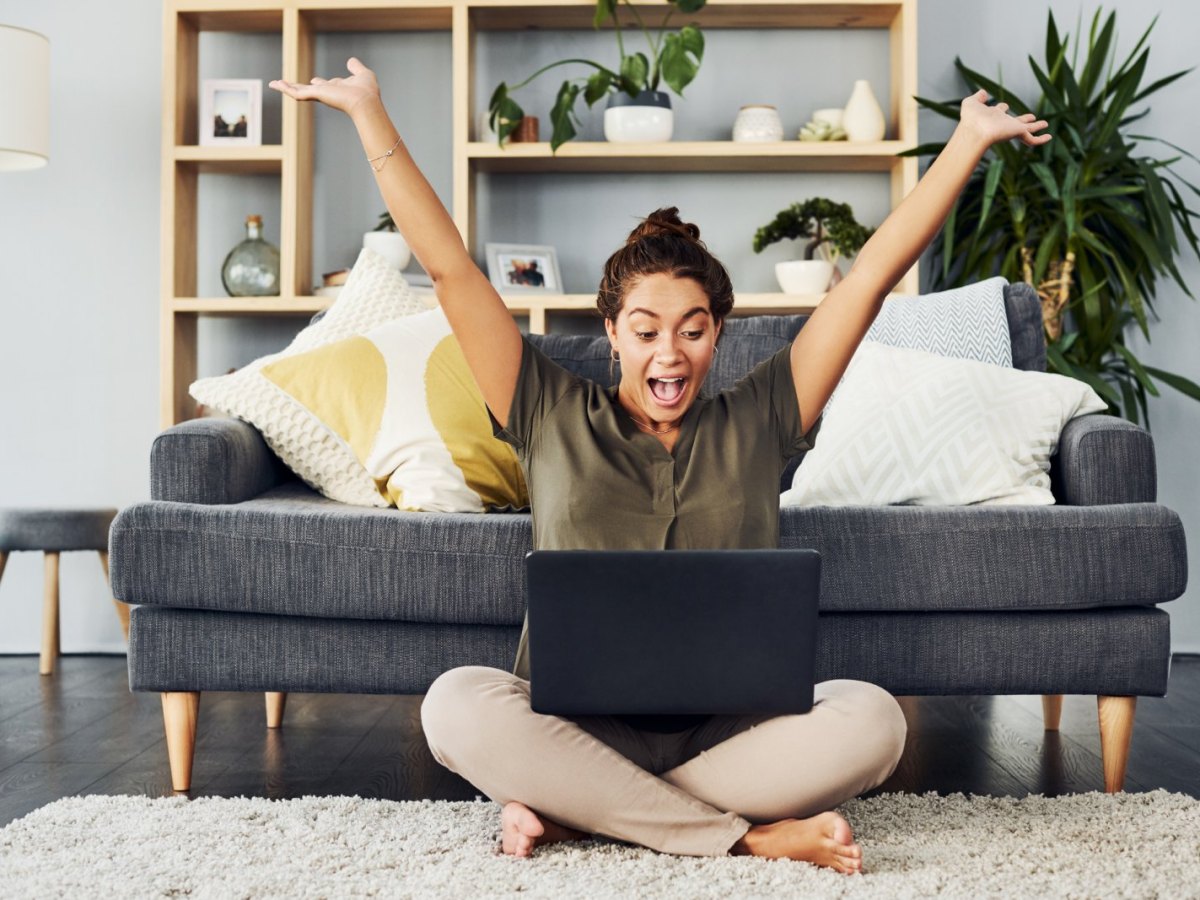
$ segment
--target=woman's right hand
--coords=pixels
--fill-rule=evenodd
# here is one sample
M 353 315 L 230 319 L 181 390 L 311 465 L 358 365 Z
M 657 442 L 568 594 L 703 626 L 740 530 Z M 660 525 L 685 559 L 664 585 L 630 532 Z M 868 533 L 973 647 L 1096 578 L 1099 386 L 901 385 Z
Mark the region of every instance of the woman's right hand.
M 303 101 L 315 100 L 351 115 L 363 104 L 380 100 L 380 90 L 374 73 L 355 57 L 351 57 L 346 64 L 351 76 L 328 79 L 314 77 L 308 85 L 278 80 L 269 82 L 270 87 L 294 99 Z

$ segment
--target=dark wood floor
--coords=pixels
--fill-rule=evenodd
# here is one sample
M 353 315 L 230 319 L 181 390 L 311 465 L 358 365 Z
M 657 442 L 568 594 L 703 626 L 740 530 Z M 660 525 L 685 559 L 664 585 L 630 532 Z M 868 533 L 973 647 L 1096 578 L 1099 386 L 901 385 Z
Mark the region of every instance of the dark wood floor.
M 473 799 L 479 792 L 431 759 L 419 725 L 420 696 L 291 695 L 282 730 L 266 730 L 262 694 L 212 693 L 202 697 L 192 796 L 261 796 L 274 798 L 342 794 L 394 799 Z M 53 799 L 79 794 L 171 795 L 159 695 L 128 692 L 124 656 L 64 656 L 54 677 L 39 677 L 35 656 L 0 657 L 0 827 Z M 940 697 L 903 700 L 910 727 L 907 750 L 898 771 L 880 790 L 957 792 L 1018 796 L 1036 793 L 1051 795 L 1103 789 L 1095 698 L 1066 697 L 1061 733 L 1044 733 L 1039 697 Z M 1168 697 L 1140 699 L 1125 788 L 1133 792 L 1162 788 L 1200 797 L 1200 655 L 1175 657 Z

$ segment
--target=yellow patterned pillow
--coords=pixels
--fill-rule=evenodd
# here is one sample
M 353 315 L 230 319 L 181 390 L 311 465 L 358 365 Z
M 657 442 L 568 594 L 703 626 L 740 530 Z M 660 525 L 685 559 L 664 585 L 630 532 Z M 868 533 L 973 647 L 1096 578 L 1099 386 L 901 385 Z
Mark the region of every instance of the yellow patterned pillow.
M 401 509 L 450 512 L 482 512 L 489 508 L 528 505 L 528 493 L 519 461 L 510 445 L 494 438 L 484 401 L 442 310 L 436 309 L 390 321 L 368 332 L 272 362 L 261 369 L 261 375 L 293 398 L 323 427 L 347 445 L 371 477 L 385 501 Z

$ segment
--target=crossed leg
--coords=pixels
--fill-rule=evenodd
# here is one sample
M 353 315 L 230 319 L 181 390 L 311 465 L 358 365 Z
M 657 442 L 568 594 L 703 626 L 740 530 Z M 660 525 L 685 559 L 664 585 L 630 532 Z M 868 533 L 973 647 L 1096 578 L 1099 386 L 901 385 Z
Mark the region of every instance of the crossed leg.
M 501 819 L 512 851 L 526 853 L 541 843 L 598 834 L 681 855 L 724 855 L 730 852 L 801 858 L 849 871 L 857 870 L 860 855 L 847 823 L 834 813 L 820 812 L 882 781 L 894 768 L 903 745 L 904 721 L 895 700 L 879 688 L 861 682 L 831 682 L 818 686 L 816 707 L 808 715 L 773 718 L 720 717 L 680 738 L 643 733 L 610 716 L 575 720 L 534 713 L 530 707 L 528 682 L 498 669 L 465 667 L 445 673 L 431 686 L 422 707 L 422 722 L 436 760 L 469 780 L 506 809 Z M 677 756 L 675 767 L 662 771 L 671 753 Z M 673 745 L 665 756 L 660 737 Z M 853 723 L 850 736 L 838 735 Z

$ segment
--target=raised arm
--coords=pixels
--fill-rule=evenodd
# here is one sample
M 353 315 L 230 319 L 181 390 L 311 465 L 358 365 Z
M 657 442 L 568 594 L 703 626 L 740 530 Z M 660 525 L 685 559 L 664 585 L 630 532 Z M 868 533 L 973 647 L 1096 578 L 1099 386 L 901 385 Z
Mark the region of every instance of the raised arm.
M 315 78 L 307 85 L 275 80 L 269 86 L 297 100 L 315 100 L 346 113 L 355 125 L 387 209 L 413 253 L 432 278 L 436 294 L 489 409 L 499 422 L 506 425 L 522 355 L 521 333 L 498 293 L 472 260 L 453 221 L 411 157 L 384 108 L 374 73 L 354 57 L 347 62 L 350 77 L 329 79 Z
M 1007 103 L 986 106 L 987 94 L 982 90 L 962 101 L 959 125 L 946 145 L 914 189 L 886 219 L 862 249 L 848 275 L 829 292 L 793 342 L 791 360 L 803 427 L 807 430 L 819 416 L 857 348 L 879 312 L 884 299 L 930 244 L 982 156 L 992 144 L 1018 137 L 1030 147 L 1050 141 L 1050 134 L 1036 134 L 1047 126 L 1046 121 L 1035 121 L 1035 115 L 1009 116 Z

